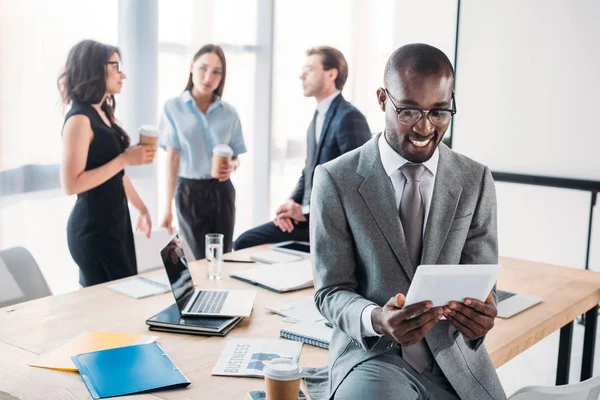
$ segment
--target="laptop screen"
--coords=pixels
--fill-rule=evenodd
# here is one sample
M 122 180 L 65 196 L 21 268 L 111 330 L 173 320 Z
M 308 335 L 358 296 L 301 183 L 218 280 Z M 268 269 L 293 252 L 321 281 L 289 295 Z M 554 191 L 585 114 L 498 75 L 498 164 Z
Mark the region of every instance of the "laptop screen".
M 161 251 L 161 255 L 164 266 L 167 273 L 175 300 L 180 311 L 184 309 L 194 292 L 194 286 L 182 245 L 178 235 L 176 234 Z

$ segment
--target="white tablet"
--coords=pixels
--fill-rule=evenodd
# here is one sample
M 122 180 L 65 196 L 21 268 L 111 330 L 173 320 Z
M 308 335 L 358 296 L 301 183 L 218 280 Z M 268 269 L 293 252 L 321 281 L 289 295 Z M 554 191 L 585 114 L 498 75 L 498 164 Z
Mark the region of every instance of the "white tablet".
M 291 241 L 287 241 L 272 245 L 271 248 L 275 250 L 303 256 L 310 255 L 310 246 L 308 242 Z
M 493 264 L 491 265 L 421 265 L 417 269 L 406 296 L 405 306 L 428 300 L 432 302 L 434 307 L 447 305 L 451 301 L 463 302 L 465 298 L 473 298 L 481 301 L 485 301 L 502 271 L 502 265 Z

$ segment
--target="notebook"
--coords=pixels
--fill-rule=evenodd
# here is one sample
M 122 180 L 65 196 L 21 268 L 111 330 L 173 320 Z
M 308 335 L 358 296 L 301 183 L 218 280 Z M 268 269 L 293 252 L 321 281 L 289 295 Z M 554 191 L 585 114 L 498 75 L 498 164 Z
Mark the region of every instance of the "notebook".
M 232 272 L 230 276 L 237 279 L 280 293 L 311 287 L 313 286 L 312 266 L 310 260 L 304 260 L 296 262 L 262 265 Z
M 130 346 L 81 354 L 72 357 L 89 392 L 94 399 L 98 399 L 139 393 L 162 389 L 186 388 L 191 382 L 179 369 L 157 343 Z
M 154 336 L 134 334 L 105 332 L 84 332 L 61 346 L 43 353 L 38 359 L 28 365 L 30 366 L 76 372 L 77 368 L 70 358 L 77 354 L 107 349 L 154 342 L 158 337 Z
M 179 309 L 175 303 L 147 320 L 146 323 L 150 330 L 162 331 L 178 333 L 186 333 L 223 336 L 242 320 L 240 317 L 185 317 L 181 316 Z
M 331 342 L 333 330 L 321 323 L 301 322 L 300 323 L 291 325 L 289 327 L 285 328 L 280 331 L 280 336 L 292 340 L 323 348 L 328 349 Z
M 106 286 L 115 291 L 137 299 L 148 297 L 159 294 L 165 293 L 171 291 L 168 278 L 166 274 L 150 278 L 139 276 L 132 279 Z
M 269 264 L 280 263 L 289 263 L 303 260 L 303 257 L 299 255 L 291 254 L 273 250 L 269 250 L 251 255 L 250 258 L 257 261 Z

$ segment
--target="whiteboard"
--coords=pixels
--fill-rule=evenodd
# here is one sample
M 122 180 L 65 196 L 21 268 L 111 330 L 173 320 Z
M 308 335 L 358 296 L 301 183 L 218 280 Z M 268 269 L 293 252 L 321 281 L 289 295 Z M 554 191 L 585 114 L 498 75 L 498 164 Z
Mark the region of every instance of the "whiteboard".
M 494 171 L 600 181 L 600 51 L 600 0 L 506 0 L 498 1 L 462 0 L 459 25 L 456 93 L 458 112 L 455 118 L 453 145 L 455 150 L 487 165 Z

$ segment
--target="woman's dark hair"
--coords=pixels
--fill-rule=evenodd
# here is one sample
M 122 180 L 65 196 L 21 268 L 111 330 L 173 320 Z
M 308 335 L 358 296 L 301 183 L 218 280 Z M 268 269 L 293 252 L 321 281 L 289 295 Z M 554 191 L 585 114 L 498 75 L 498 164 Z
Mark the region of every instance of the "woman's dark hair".
M 217 88 L 212 92 L 222 98 L 225 83 L 226 75 L 226 62 L 224 53 L 221 47 L 217 45 L 211 44 L 207 44 L 200 48 L 196 53 L 193 58 L 192 63 L 196 61 L 201 55 L 208 53 L 215 53 L 219 58 L 221 62 L 222 66 L 222 75 L 221 80 Z M 185 89 L 190 91 L 193 87 L 192 73 L 190 72 L 187 84 Z
M 117 47 L 100 43 L 92 40 L 85 40 L 76 44 L 69 52 L 65 66 L 57 81 L 63 104 L 68 105 L 75 101 L 88 104 L 99 104 L 106 92 L 106 76 L 105 67 L 111 56 L 116 53 L 120 56 L 120 52 Z M 109 95 L 102 104 L 101 108 L 105 113 L 127 147 L 130 145 L 130 139 L 126 132 L 117 124 L 115 116 L 116 103 L 113 95 Z

